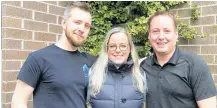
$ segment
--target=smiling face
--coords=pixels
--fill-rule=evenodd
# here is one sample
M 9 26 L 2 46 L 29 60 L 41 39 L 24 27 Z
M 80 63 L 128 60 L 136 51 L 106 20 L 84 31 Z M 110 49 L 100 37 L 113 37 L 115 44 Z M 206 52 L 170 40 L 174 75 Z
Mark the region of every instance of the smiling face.
M 88 36 L 88 32 L 89 33 L 92 20 L 92 18 L 89 12 L 87 12 L 78 8 L 73 8 L 70 13 L 70 17 L 64 21 L 62 25 L 65 32 L 65 34 L 69 42 L 72 46 L 79 47 L 83 45 L 83 44 L 86 40 Z
M 108 56 L 110 60 L 117 64 L 123 64 L 123 63 L 127 62 L 127 60 L 129 56 L 131 49 L 130 51 L 130 47 L 128 38 L 126 34 L 121 32 L 116 32 L 118 33 L 113 33 L 110 37 L 110 39 L 109 39 L 107 47 L 108 51 Z
M 160 16 L 156 16 L 151 20 L 150 24 L 149 35 L 149 41 L 154 50 L 155 53 L 157 54 L 161 54 L 165 55 L 166 54 L 170 54 L 174 52 L 176 44 L 176 42 L 178 38 L 178 34 L 175 28 L 174 22 L 172 18 L 170 16 L 166 15 L 158 15 Z

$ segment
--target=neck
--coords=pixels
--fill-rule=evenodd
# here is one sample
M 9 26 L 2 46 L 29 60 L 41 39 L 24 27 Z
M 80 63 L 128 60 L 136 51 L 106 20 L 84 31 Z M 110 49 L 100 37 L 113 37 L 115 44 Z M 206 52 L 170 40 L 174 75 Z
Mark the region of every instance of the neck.
M 156 53 L 158 63 L 162 66 L 168 62 L 173 55 L 175 51 L 175 49 L 170 53 L 166 53 L 168 54 L 162 53 Z
M 67 37 L 66 37 L 64 32 L 63 32 L 60 38 L 60 39 L 55 45 L 65 50 L 70 51 L 75 51 L 79 48 L 73 46 L 68 40 Z

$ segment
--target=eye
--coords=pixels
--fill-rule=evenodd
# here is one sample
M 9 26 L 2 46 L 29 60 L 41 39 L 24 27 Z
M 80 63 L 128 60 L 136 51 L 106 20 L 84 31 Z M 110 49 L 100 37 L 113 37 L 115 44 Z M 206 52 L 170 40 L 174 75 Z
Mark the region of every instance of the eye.
M 126 48 L 128 46 L 124 44 L 123 44 L 119 46 L 122 48 Z
M 78 25 L 81 24 L 81 21 L 74 21 L 74 23 Z
M 170 33 L 170 30 L 166 30 L 168 29 L 164 30 L 165 33 Z
M 113 48 L 117 46 L 115 45 L 112 45 L 108 47 Z
M 90 28 L 90 24 L 85 24 L 85 28 L 88 29 Z
M 152 30 L 152 33 L 157 34 L 159 33 L 159 30 Z
M 108 46 L 109 50 L 115 50 L 117 46 L 115 45 L 110 45 Z
M 122 44 L 119 46 L 122 51 L 127 50 L 128 46 L 127 44 Z

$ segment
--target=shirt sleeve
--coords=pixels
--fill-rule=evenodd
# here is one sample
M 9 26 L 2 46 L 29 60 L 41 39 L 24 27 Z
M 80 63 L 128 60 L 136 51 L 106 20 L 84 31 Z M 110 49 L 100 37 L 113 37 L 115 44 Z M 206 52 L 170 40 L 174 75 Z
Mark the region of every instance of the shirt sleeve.
M 87 60 L 87 64 L 89 68 L 91 67 L 97 58 L 97 57 L 86 52 L 82 53 L 86 56 Z
M 39 65 L 34 57 L 30 54 L 29 54 L 28 58 L 27 58 L 22 67 L 18 75 L 18 79 L 24 82 L 34 88 L 36 87 L 37 83 L 39 80 L 39 79 L 41 72 Z
M 193 92 L 195 96 L 195 98 L 197 101 L 209 98 L 209 97 L 216 96 L 216 90 L 215 85 L 208 66 L 204 60 L 203 61 L 202 57 L 197 56 L 192 65 L 191 76 L 190 75 L 191 80 L 191 84 L 193 88 Z

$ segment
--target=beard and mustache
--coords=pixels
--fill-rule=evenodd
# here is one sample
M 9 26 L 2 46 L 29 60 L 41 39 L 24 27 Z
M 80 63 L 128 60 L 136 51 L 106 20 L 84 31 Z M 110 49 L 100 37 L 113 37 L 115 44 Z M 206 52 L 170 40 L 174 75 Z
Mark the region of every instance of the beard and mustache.
M 65 30 L 65 34 L 67 39 L 72 46 L 76 47 L 80 47 L 85 43 L 87 38 L 84 36 L 81 35 L 84 33 L 80 33 L 82 32 L 78 30 L 76 31 L 77 30 L 70 32 L 68 31 L 70 30 Z

